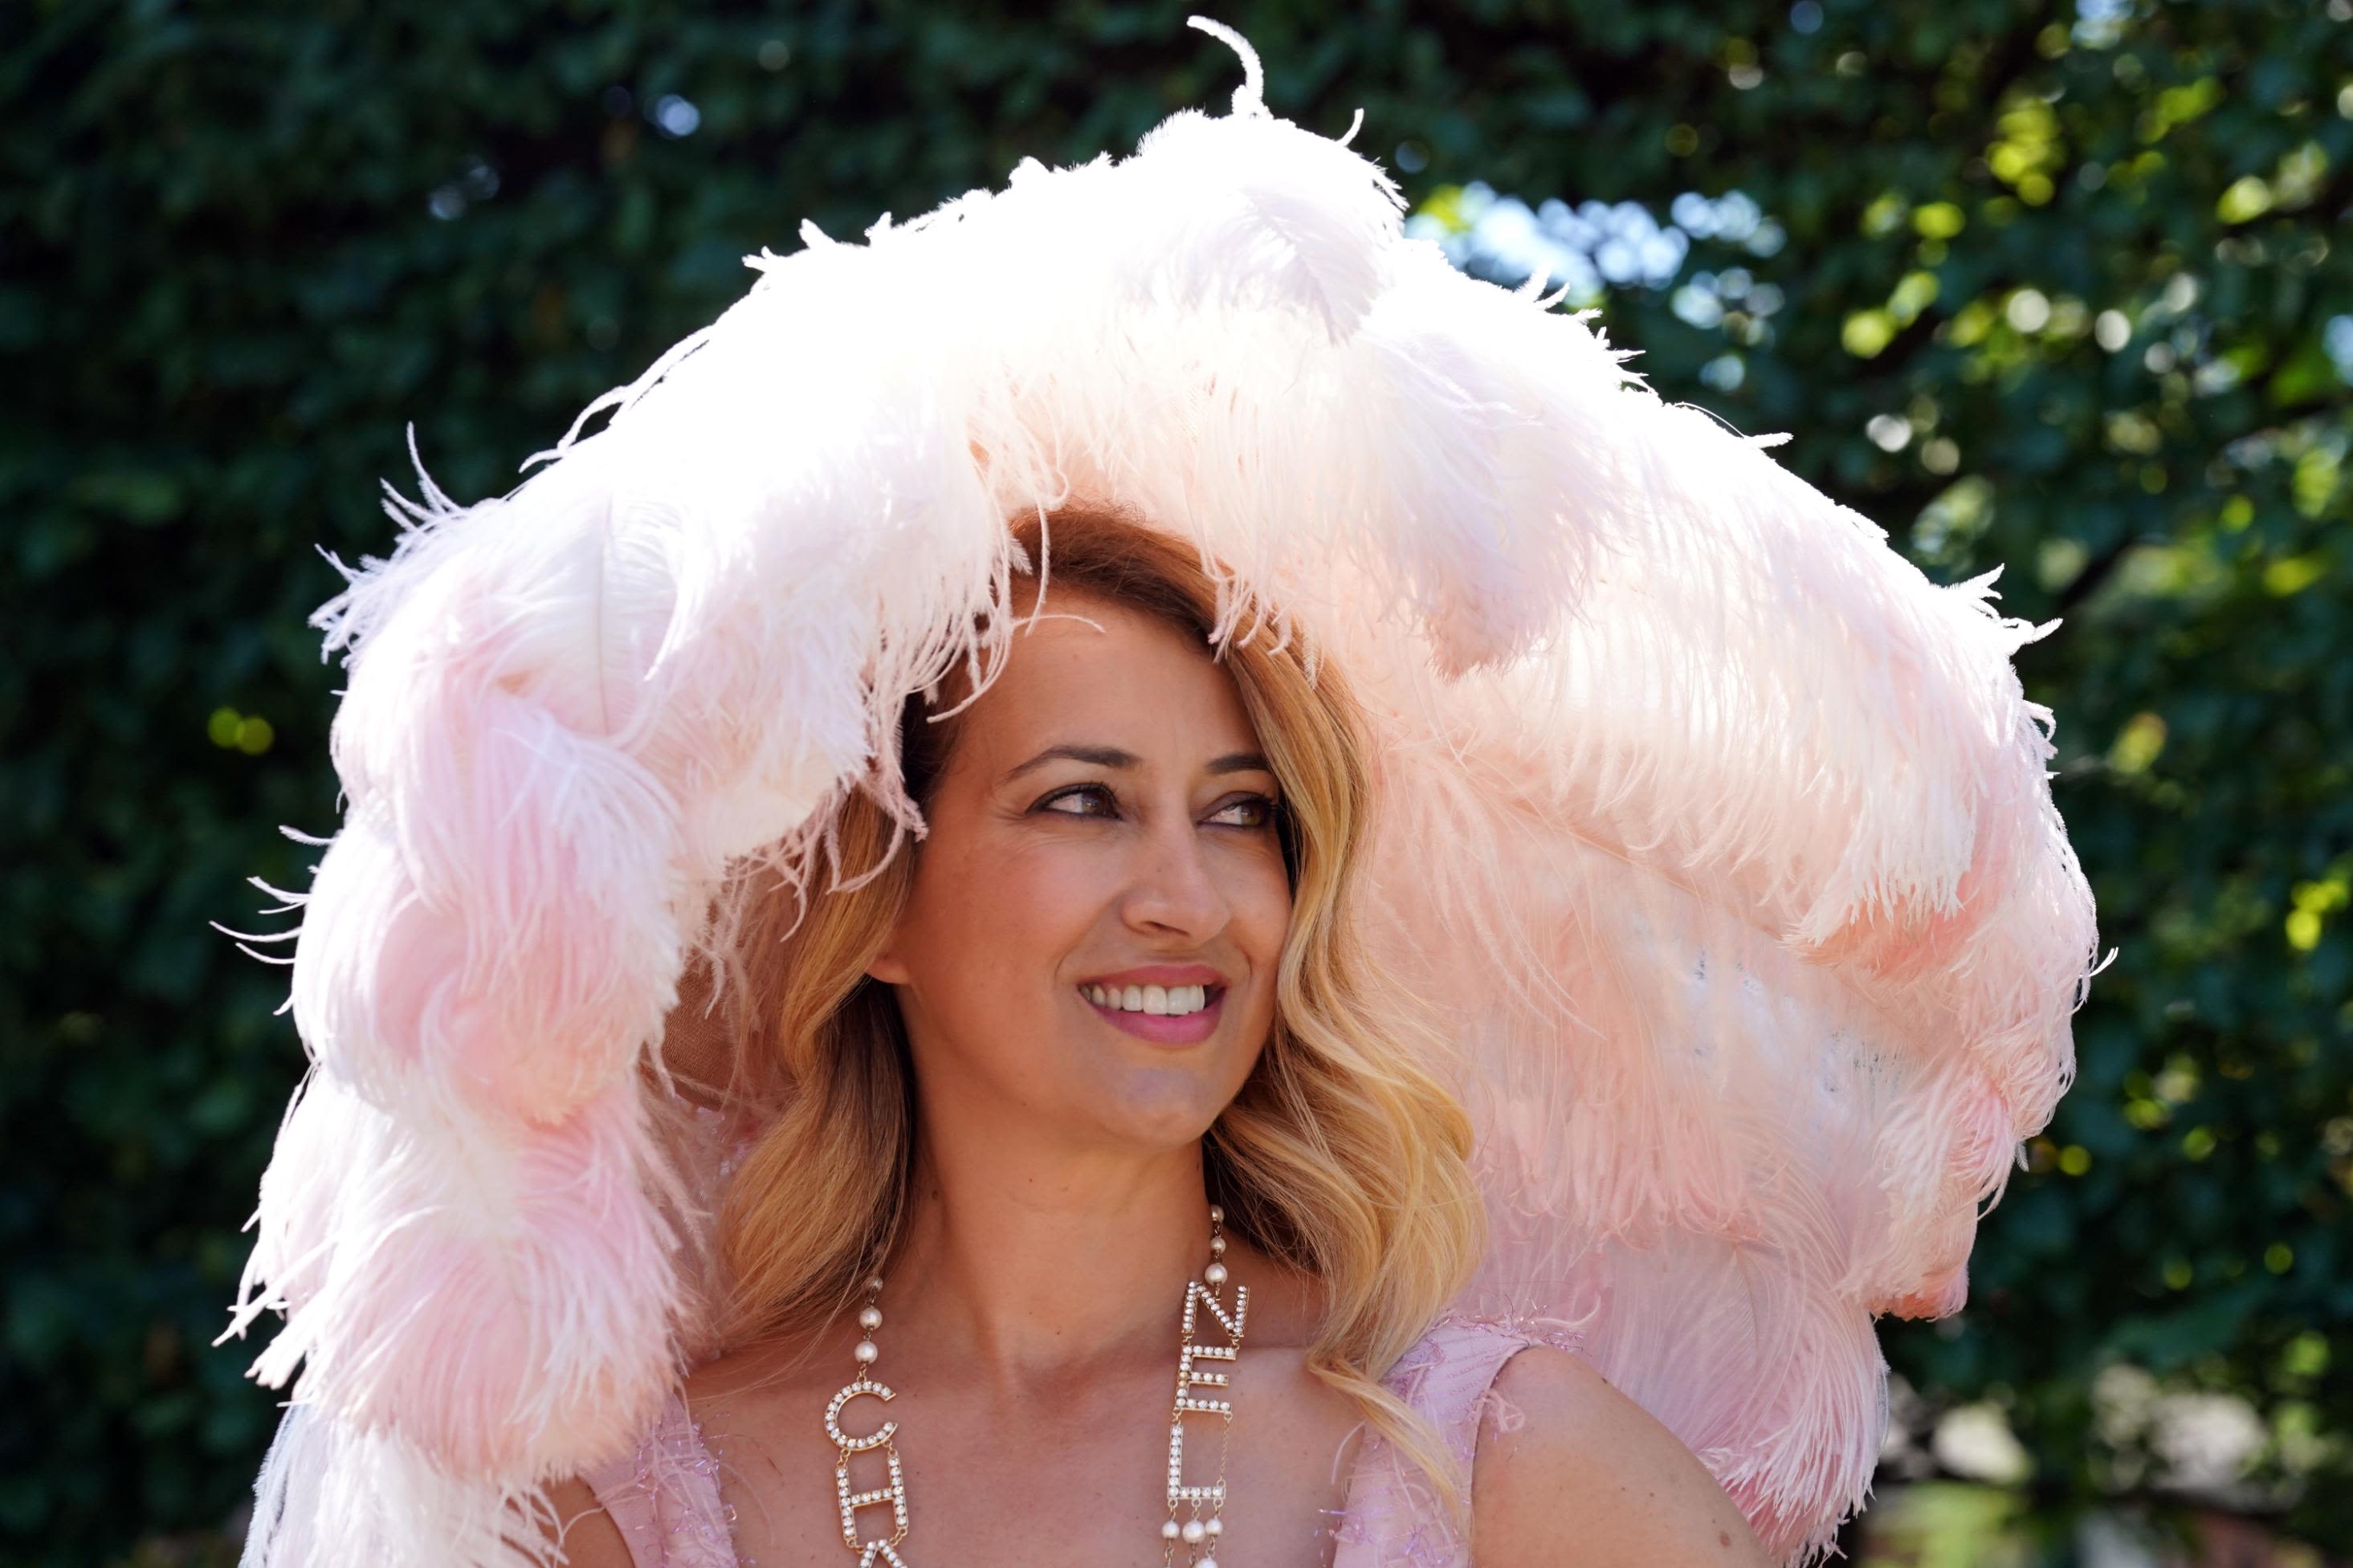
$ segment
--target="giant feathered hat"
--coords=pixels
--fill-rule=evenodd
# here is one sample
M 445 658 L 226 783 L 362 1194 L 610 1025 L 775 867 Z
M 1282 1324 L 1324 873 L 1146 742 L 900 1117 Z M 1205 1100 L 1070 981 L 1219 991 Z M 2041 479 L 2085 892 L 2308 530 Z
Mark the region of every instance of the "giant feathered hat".
M 797 862 L 889 745 L 907 694 L 1002 657 L 1011 519 L 1083 498 L 1115 503 L 1196 546 L 1219 577 L 1220 634 L 1294 637 L 1345 668 L 1377 721 L 1382 813 L 1369 848 L 1382 958 L 1454 1019 L 1494 1241 L 1461 1310 L 1573 1326 L 1589 1360 L 1695 1450 L 1778 1555 L 1818 1552 L 1866 1492 L 1887 1419 L 1874 1315 L 1943 1316 L 1962 1305 L 1976 1220 L 2072 1078 L 2071 1015 L 2095 964 L 2093 900 L 2048 792 L 2051 713 L 2023 698 L 2010 656 L 2042 632 L 1995 611 L 1992 576 L 1938 586 L 1889 547 L 1883 531 L 1698 408 L 1662 401 L 1584 312 L 1464 276 L 1402 228 L 1397 187 L 1356 151 L 1270 115 L 1246 44 L 1231 113 L 1176 112 L 1123 161 L 1041 166 L 848 245 L 807 227 L 736 304 L 597 405 L 512 493 L 461 507 L 425 479 L 388 559 L 366 561 L 317 619 L 350 669 L 332 742 L 346 810 L 298 905 L 290 1003 L 311 1065 L 280 1131 L 234 1330 L 268 1310 L 287 1319 L 253 1371 L 293 1397 L 262 1477 L 248 1564 L 491 1564 L 543 1552 L 522 1512 L 546 1483 L 628 1447 L 698 1352 L 709 1174 L 660 1131 L 660 1047 L 714 910 L 753 868 Z

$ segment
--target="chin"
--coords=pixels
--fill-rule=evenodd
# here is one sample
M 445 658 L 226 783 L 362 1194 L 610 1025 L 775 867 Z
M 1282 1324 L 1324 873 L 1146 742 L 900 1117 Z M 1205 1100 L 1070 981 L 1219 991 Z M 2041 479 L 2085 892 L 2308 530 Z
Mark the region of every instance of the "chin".
M 1177 1148 L 1198 1142 L 1209 1130 L 1232 1099 L 1219 1073 L 1213 1082 L 1208 1074 L 1173 1066 L 1134 1067 L 1106 1087 L 1104 1098 L 1098 1102 L 1100 1125 L 1120 1141 L 1145 1149 Z

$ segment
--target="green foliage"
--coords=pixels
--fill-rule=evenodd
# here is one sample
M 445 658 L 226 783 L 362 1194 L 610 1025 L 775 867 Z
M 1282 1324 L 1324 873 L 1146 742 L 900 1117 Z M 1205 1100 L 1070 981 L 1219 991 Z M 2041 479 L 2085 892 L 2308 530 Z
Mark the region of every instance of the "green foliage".
M 325 729 L 336 681 L 303 622 L 338 581 L 312 549 L 382 553 L 378 478 L 407 481 L 404 426 L 452 494 L 502 490 L 580 406 L 741 294 L 745 254 L 792 247 L 803 216 L 840 236 L 1003 176 L 1022 154 L 1068 162 L 1119 152 L 1174 107 L 1223 105 L 1237 69 L 1170 5 L 1070 4 L 1044 20 L 943 5 L 399 5 L 19 4 L 0 55 L 1 500 L 9 658 L 0 664 L 0 1093 L 6 1422 L 0 1429 L 0 1559 L 82 1563 L 219 1530 L 250 1481 L 274 1400 L 239 1379 L 252 1346 L 211 1349 L 247 1246 L 237 1233 L 300 1058 L 281 982 L 206 926 L 270 927 L 245 877 L 301 888 L 313 852 L 272 830 L 333 826 Z M 2353 1551 L 2353 1067 L 2346 998 L 2353 968 L 2353 670 L 2346 362 L 2353 360 L 2353 4 L 2114 0 L 2072 13 L 2004 0 L 1804 0 L 1791 6 L 1483 0 L 1415 16 L 1378 0 L 1345 13 L 1270 3 L 1223 14 L 1265 53 L 1274 110 L 1335 134 L 1354 110 L 1432 222 L 1462 224 L 1464 188 L 1665 206 L 1680 192 L 1746 192 L 1783 237 L 1770 254 L 1698 238 L 1674 287 L 1611 292 L 1602 319 L 1662 393 L 1795 438 L 1778 454 L 1948 579 L 2006 562 L 2005 610 L 2067 624 L 2021 662 L 2059 722 L 2058 791 L 2121 955 L 2078 1018 L 2081 1078 L 1984 1230 L 1968 1310 L 1937 1325 L 1884 1325 L 1889 1357 L 1932 1409 L 1987 1399 L 2007 1409 L 2052 1510 L 2149 1484 L 2146 1438 L 2096 1393 L 2112 1363 L 2252 1401 L 2270 1433 L 2258 1502 L 2311 1538 Z

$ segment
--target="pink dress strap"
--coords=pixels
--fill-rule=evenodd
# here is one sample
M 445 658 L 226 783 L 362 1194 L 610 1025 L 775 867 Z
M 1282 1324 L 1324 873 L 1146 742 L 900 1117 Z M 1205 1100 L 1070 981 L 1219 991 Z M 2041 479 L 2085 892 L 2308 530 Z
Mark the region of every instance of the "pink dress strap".
M 1336 1546 L 1330 1568 L 1469 1568 L 1468 1542 L 1456 1532 L 1425 1476 L 1375 1435 L 1367 1438 L 1351 1475 L 1345 1508 L 1335 1529 Z M 1499 1398 L 1493 1386 L 1504 1363 L 1520 1350 L 1544 1342 L 1490 1322 L 1444 1317 L 1397 1363 L 1383 1383 L 1433 1426 L 1468 1485 L 1482 1417 Z
M 581 1475 L 618 1530 L 637 1568 L 737 1568 L 732 1532 L 733 1509 L 723 1500 L 718 1483 L 719 1465 L 678 1391 L 673 1389 L 657 1421 L 632 1453 Z

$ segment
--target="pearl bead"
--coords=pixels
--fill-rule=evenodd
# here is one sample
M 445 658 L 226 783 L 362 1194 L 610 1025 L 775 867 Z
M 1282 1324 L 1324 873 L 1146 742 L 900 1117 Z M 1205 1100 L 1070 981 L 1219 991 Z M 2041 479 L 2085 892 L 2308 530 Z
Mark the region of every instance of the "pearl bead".
M 1206 1532 L 1201 1521 L 1198 1519 L 1186 1521 L 1181 1530 L 1182 1538 L 1187 1544 L 1198 1544 L 1204 1539 Z
M 1178 1539 L 1180 1531 L 1178 1522 L 1173 1519 L 1163 1521 L 1160 1533 L 1164 1540 L 1173 1541 Z
M 1197 1560 L 1192 1568 L 1218 1568 L 1216 1559 L 1211 1556 L 1205 1556 Z
M 1225 1216 L 1222 1206 L 1212 1205 L 1209 1209 L 1209 1217 L 1212 1224 L 1220 1224 Z
M 870 1277 L 866 1283 L 865 1289 L 871 1293 L 878 1294 L 883 1287 L 883 1279 L 878 1275 Z
M 1229 1271 L 1223 1263 L 1213 1261 L 1206 1268 L 1204 1276 L 1207 1282 L 1213 1287 L 1222 1285 L 1229 1277 Z
M 1213 1256 L 1222 1257 L 1227 1249 L 1227 1242 L 1223 1237 L 1214 1237 L 1209 1246 Z
M 859 1363 L 872 1364 L 879 1358 L 879 1349 L 875 1343 L 870 1340 L 862 1340 L 856 1346 L 853 1353 Z
M 1208 1537 L 1215 1538 L 1222 1534 L 1222 1522 L 1220 1518 L 1212 1517 L 1206 1522 L 1205 1529 L 1206 1533 Z
M 869 1331 L 878 1329 L 883 1321 L 883 1316 L 879 1308 L 869 1305 L 859 1313 L 858 1321 L 861 1328 Z

